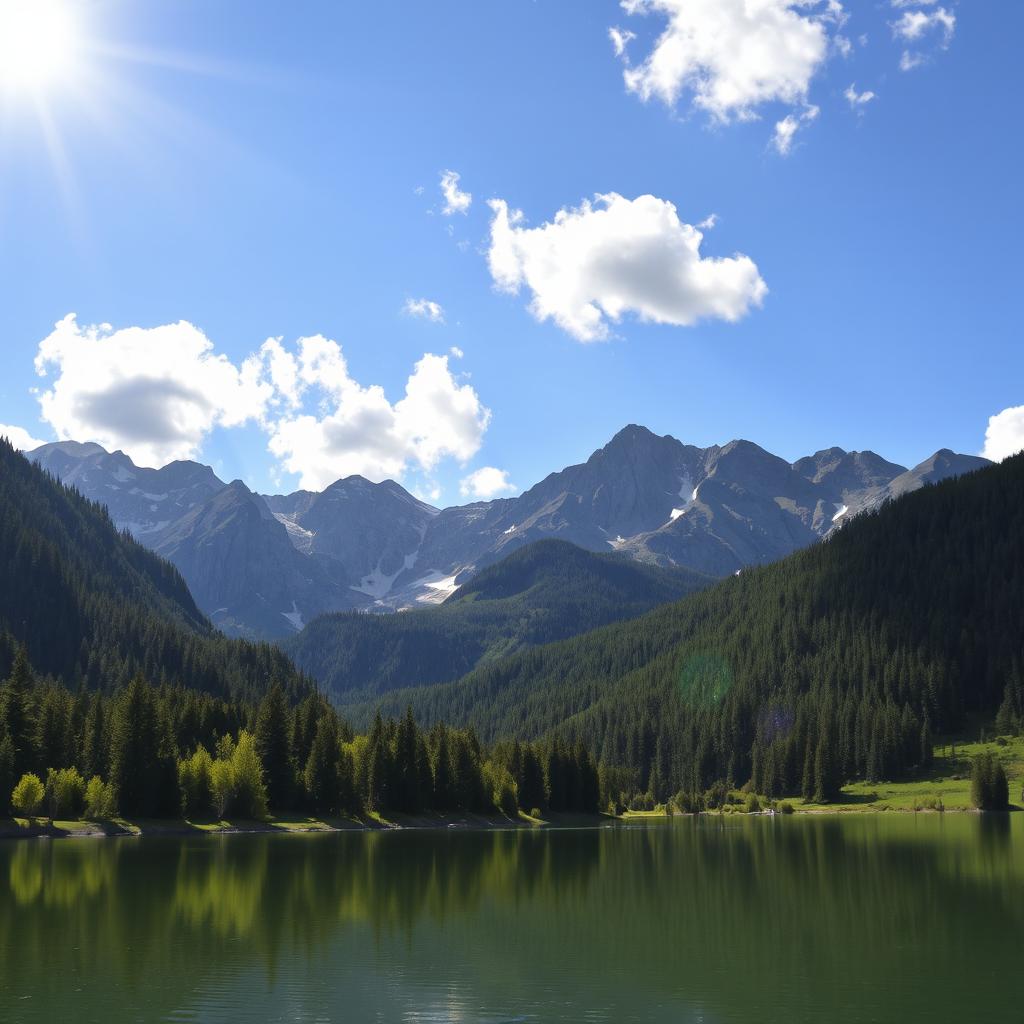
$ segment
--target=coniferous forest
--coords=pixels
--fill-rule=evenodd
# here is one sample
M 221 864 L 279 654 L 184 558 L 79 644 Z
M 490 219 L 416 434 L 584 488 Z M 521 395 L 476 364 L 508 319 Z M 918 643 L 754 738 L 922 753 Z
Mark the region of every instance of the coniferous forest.
M 333 815 L 396 811 L 412 814 L 424 811 L 593 811 L 598 807 L 597 769 L 581 743 L 567 749 L 558 738 L 541 744 L 498 744 L 485 751 L 473 731 L 437 725 L 425 734 L 408 713 L 397 719 L 376 719 L 367 735 L 358 736 L 277 648 L 228 639 L 215 632 L 196 609 L 180 576 L 171 566 L 114 529 L 105 510 L 51 478 L 0 441 L 0 648 L 0 810 L 49 811 L 51 816 L 212 817 L 262 817 L 270 811 Z M 22 807 L 9 807 L 16 786 Z
M 701 794 L 720 781 L 771 796 L 800 795 L 819 800 L 833 799 L 846 779 L 889 780 L 928 763 L 934 737 L 962 729 L 970 714 L 985 716 L 1006 733 L 1020 729 L 1024 711 L 1024 454 L 987 469 L 923 489 L 858 517 L 827 541 L 772 565 L 752 570 L 645 616 L 483 666 L 453 684 L 400 691 L 383 702 L 388 712 L 410 703 L 422 722 L 444 719 L 474 726 L 485 739 L 558 735 L 590 744 L 602 766 L 618 771 L 622 793 L 648 793 L 659 802 L 674 794 Z M 348 709 L 357 723 L 372 712 L 365 704 Z
M 35 468 L 5 444 L 0 450 L 0 556 L 7 582 L 0 601 L 0 792 L 33 775 L 16 804 L 140 816 L 262 816 L 270 810 L 347 815 L 375 811 L 593 810 L 638 796 L 696 807 L 707 793 L 745 785 L 760 795 L 832 801 L 846 780 L 889 780 L 928 765 L 936 736 L 960 730 L 971 714 L 992 717 L 1003 731 L 1018 731 L 1024 718 L 1024 581 L 1024 457 L 916 492 L 852 522 L 826 542 L 628 621 L 496 659 L 452 683 L 403 690 L 337 711 L 275 647 L 225 639 L 199 615 L 177 571 L 113 528 L 105 511 Z

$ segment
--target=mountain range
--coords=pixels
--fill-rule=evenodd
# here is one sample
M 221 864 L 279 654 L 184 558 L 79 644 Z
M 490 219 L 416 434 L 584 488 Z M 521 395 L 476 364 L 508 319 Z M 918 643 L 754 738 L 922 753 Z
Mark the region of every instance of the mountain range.
M 702 449 L 630 424 L 584 462 L 555 472 L 517 497 L 438 509 L 416 498 L 394 481 L 375 483 L 350 475 L 321 491 L 259 496 L 237 480 L 225 485 L 208 466 L 181 460 L 156 470 L 137 466 L 123 453 L 71 441 L 43 445 L 28 457 L 90 499 L 106 505 L 115 524 L 179 568 L 201 610 L 228 635 L 275 639 L 287 638 L 321 613 L 347 610 L 390 611 L 440 604 L 483 569 L 530 542 L 556 537 L 593 552 L 615 553 L 651 565 L 725 577 L 750 566 L 772 562 L 825 537 L 858 514 L 917 488 L 985 466 L 987 460 L 943 449 L 910 470 L 872 453 L 827 449 L 790 463 L 743 439 Z

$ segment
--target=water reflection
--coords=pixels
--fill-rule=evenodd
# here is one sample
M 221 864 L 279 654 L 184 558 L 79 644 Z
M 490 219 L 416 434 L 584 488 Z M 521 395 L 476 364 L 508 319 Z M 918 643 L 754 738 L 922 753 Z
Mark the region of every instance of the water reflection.
M 12 1020 L 63 1020 L 70 1001 L 79 1020 L 233 1019 L 251 1013 L 262 1019 L 393 1020 L 746 1020 L 979 1019 L 1007 1008 L 1009 993 L 974 979 L 1013 976 L 1024 918 L 1024 822 L 1011 817 L 908 815 L 815 820 L 700 819 L 658 827 L 546 833 L 390 833 L 8 843 L 0 848 L 0 989 Z

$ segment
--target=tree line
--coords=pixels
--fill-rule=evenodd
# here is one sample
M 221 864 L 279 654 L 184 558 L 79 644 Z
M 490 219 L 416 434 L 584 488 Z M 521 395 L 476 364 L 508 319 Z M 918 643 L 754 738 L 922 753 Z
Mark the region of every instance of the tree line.
M 236 701 L 176 686 L 152 685 L 139 676 L 118 692 L 69 690 L 55 682 L 37 679 L 22 647 L 0 692 L 0 810 L 34 814 L 42 810 L 55 817 L 197 818 L 263 818 L 271 812 L 345 816 L 373 813 L 474 812 L 597 812 L 600 798 L 598 769 L 583 743 L 501 743 L 485 749 L 472 728 L 452 729 L 440 722 L 424 732 L 408 710 L 399 719 L 376 716 L 369 732 L 357 735 L 320 694 L 313 692 L 293 704 L 283 686 L 273 683 L 259 702 Z

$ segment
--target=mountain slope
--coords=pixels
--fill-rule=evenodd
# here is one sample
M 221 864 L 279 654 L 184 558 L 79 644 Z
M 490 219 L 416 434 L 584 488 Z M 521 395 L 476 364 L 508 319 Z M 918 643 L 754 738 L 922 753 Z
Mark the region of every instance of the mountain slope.
M 333 699 L 346 702 L 372 698 L 410 683 L 437 683 L 458 678 L 478 664 L 493 661 L 514 651 L 570 636 L 619 619 L 630 618 L 714 582 L 690 572 L 638 565 L 614 554 L 596 555 L 563 541 L 547 540 L 528 545 L 476 576 L 439 607 L 408 611 L 396 616 L 371 616 L 356 613 L 322 616 L 284 645 L 299 666 L 324 686 Z
M 292 544 L 285 526 L 271 514 L 263 499 L 249 491 L 241 481 L 235 481 L 187 512 L 182 518 L 150 539 L 153 549 L 179 567 L 199 605 L 207 610 L 214 625 L 231 635 L 277 639 L 293 635 L 304 621 L 326 611 L 346 606 L 350 593 L 342 580 L 331 576 L 333 565 L 304 554 Z
M 271 647 L 230 641 L 215 633 L 198 610 L 179 572 L 126 534 L 118 532 L 105 509 L 62 485 L 0 440 L 0 620 L 0 632 L 25 645 L 34 668 L 60 678 L 69 686 L 116 689 L 140 671 L 154 682 L 165 680 L 223 695 L 258 694 L 274 676 L 296 692 L 307 686 L 284 656 Z M 10 667 L 0 665 L 0 677 Z
M 1006 720 L 1024 719 L 1024 467 L 1023 455 L 969 475 L 928 486 L 859 517 L 828 540 L 770 566 L 753 570 L 637 619 L 481 666 L 457 683 L 398 692 L 382 703 L 385 711 L 411 703 L 422 721 L 442 717 L 474 724 L 485 737 L 539 735 L 554 731 L 587 738 L 606 763 L 631 766 L 640 791 L 698 790 L 721 778 L 740 784 L 753 777 L 760 792 L 798 792 L 808 771 L 813 779 L 820 761 L 839 778 L 888 778 L 922 759 L 923 734 L 957 728 L 971 711 L 992 715 L 1002 704 Z M 356 721 L 369 712 L 365 707 L 351 709 Z

